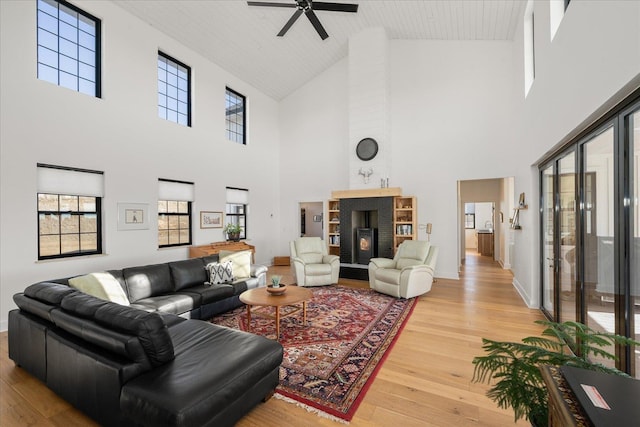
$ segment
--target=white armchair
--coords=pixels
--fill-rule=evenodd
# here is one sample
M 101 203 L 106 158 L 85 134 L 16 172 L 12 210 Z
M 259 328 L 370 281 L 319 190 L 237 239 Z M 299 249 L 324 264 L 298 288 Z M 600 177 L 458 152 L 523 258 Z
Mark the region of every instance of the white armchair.
M 393 259 L 381 258 L 372 258 L 368 266 L 370 287 L 376 291 L 400 298 L 411 298 L 421 295 L 430 291 L 432 284 L 438 252 L 438 248 L 425 241 L 408 240 L 401 243 Z
M 302 237 L 290 242 L 290 251 L 292 271 L 297 284 L 300 286 L 318 286 L 338 283 L 340 263 L 339 257 L 335 255 L 329 255 L 327 251 L 327 247 L 322 239 L 318 237 Z

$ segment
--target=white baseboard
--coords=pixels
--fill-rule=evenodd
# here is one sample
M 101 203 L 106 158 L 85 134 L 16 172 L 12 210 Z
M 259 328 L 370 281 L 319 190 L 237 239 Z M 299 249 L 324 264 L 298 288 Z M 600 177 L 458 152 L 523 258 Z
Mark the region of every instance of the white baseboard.
M 539 308 L 534 305 L 531 304 L 531 299 L 518 280 L 514 277 L 512 283 L 512 284 L 521 297 L 523 301 L 524 301 L 528 308 L 535 309 Z

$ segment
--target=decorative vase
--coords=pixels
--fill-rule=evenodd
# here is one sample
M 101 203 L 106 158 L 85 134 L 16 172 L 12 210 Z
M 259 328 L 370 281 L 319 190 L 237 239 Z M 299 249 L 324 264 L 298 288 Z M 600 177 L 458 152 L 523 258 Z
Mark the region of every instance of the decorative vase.
M 266 288 L 267 292 L 272 295 L 281 295 L 285 293 L 286 289 L 286 285 L 280 283 L 279 287 L 275 287 L 272 285 L 268 285 Z
M 236 233 L 227 233 L 227 237 L 229 241 L 233 241 L 236 242 L 240 240 L 240 233 L 238 232 Z

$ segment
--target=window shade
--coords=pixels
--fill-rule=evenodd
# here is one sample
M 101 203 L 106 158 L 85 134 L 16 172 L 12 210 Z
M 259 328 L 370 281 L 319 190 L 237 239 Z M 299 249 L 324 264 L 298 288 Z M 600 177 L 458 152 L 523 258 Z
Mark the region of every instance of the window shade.
M 159 200 L 186 201 L 192 202 L 195 199 L 194 194 L 194 183 L 171 181 L 159 179 L 159 192 L 158 196 Z
M 249 203 L 248 198 L 248 190 L 242 189 L 232 188 L 226 187 L 226 202 L 236 204 L 245 204 L 245 205 Z
M 37 185 L 38 193 L 61 194 L 100 197 L 104 197 L 104 177 L 103 172 L 66 168 L 44 165 L 38 165 L 37 170 Z

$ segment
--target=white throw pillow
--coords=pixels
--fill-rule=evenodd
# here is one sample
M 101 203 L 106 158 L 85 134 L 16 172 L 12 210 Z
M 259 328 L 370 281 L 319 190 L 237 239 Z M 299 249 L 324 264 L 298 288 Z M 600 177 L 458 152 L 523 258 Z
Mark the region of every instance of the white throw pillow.
M 101 299 L 117 303 L 121 305 L 130 305 L 129 301 L 124 290 L 116 278 L 108 272 L 98 272 L 76 277 L 69 279 L 69 285 L 77 290 Z
M 219 263 L 215 262 L 207 264 L 206 268 L 209 274 L 209 284 L 215 284 L 229 283 L 234 280 L 233 269 L 233 261 L 227 261 Z
M 233 276 L 237 279 L 245 279 L 251 277 L 251 259 L 252 255 L 251 251 L 238 251 L 234 252 L 230 251 L 220 251 L 219 256 L 220 262 L 231 261 L 233 262 Z

